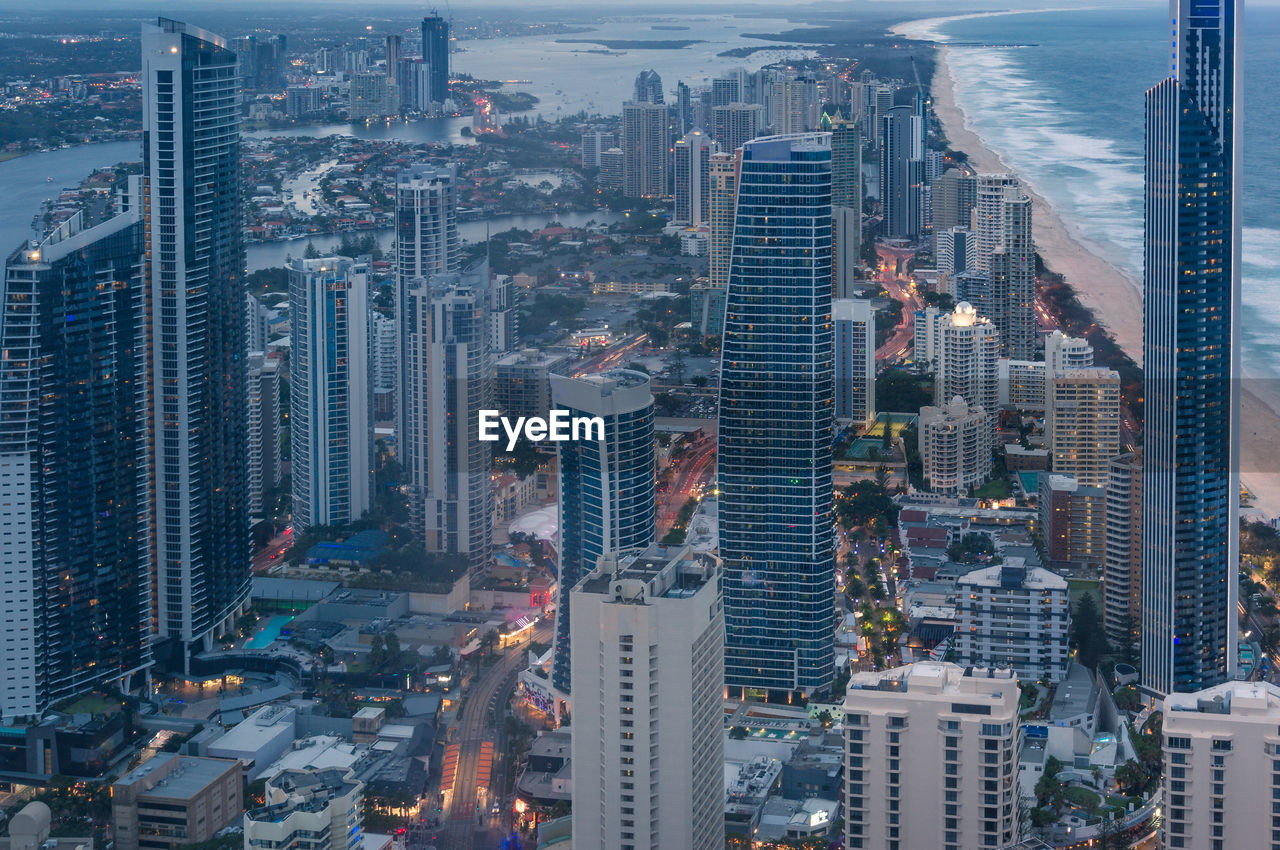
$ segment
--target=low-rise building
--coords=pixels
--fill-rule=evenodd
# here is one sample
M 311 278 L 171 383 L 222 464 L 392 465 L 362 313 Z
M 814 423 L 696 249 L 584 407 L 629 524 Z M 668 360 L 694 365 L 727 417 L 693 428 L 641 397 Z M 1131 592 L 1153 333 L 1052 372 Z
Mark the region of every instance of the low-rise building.
M 991 667 L 1012 668 L 1023 681 L 1060 680 L 1067 670 L 1070 627 L 1070 606 L 1067 582 L 1060 576 L 1042 567 L 1028 565 L 1021 557 L 1006 557 L 1003 563 L 974 570 L 957 581 L 956 604 L 957 611 L 956 658 L 959 664 Z
M 115 846 L 121 850 L 164 850 L 207 841 L 224 828 L 238 820 L 243 812 L 242 771 L 239 761 L 161 753 L 128 773 L 113 784 L 111 789 L 112 817 L 115 828 Z
M 361 828 L 364 784 L 355 778 L 350 770 L 328 768 L 312 770 L 287 770 L 267 781 L 264 791 L 266 806 L 244 814 L 244 837 L 246 850 L 357 850 L 362 841 Z

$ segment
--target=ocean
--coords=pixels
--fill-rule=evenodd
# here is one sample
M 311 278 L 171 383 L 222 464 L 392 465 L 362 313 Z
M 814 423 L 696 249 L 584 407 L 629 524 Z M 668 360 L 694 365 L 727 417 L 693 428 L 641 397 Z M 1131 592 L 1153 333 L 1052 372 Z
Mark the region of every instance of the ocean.
M 1053 207 L 1074 236 L 1124 272 L 1139 287 L 1142 273 L 1144 92 L 1167 74 L 1168 6 L 1157 4 L 1138 8 L 1087 9 L 984 16 L 907 25 L 913 34 L 957 43 L 948 53 L 958 101 L 969 127 L 1012 168 L 1018 171 Z M 1244 81 L 1243 196 L 1243 359 L 1248 373 L 1259 378 L 1280 379 L 1280 165 L 1271 143 L 1280 125 L 1280 8 L 1248 7 L 1243 28 Z M 1032 45 L 1019 47 L 986 47 L 981 43 Z

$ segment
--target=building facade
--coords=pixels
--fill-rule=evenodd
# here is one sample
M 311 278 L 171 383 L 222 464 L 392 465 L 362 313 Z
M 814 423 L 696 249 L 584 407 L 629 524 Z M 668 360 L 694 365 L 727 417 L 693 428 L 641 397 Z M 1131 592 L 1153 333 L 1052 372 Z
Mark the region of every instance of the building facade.
M 487 265 L 483 263 L 462 274 L 447 274 L 413 281 L 407 293 L 409 338 L 401 342 L 410 349 L 410 367 L 419 379 L 401 406 L 414 408 L 412 413 L 403 417 L 413 422 L 415 445 L 409 477 L 412 521 L 428 552 L 465 557 L 468 572 L 474 577 L 488 568 L 491 559 L 493 522 L 492 445 L 479 439 L 479 411 L 493 408 L 493 362 L 488 312 Z
M 423 63 L 429 70 L 424 93 L 429 101 L 436 104 L 443 104 L 450 96 L 451 63 L 450 23 L 438 15 L 432 14 L 424 18 L 421 25 L 422 39 L 422 55 Z
M 723 684 L 723 615 L 720 565 L 713 555 L 693 553 L 689 546 L 652 546 L 607 553 L 569 595 L 575 624 L 572 635 L 572 690 L 574 697 L 572 744 L 574 823 L 574 849 L 668 847 L 710 850 L 724 846 L 723 726 L 720 708 Z
M 834 337 L 831 319 L 830 134 L 814 134 L 754 139 L 742 148 L 721 366 L 718 449 L 720 549 L 725 565 L 726 680 L 730 690 L 760 692 L 774 699 L 793 693 L 814 694 L 829 687 L 833 676 L 834 568 L 832 454 L 834 383 Z
M 993 417 L 991 424 L 994 432 L 994 417 L 999 405 L 999 332 L 991 321 L 980 315 L 969 302 L 960 302 L 950 315 L 943 314 L 932 328 L 926 327 L 926 333 L 932 330 L 937 336 L 927 348 L 932 348 L 935 364 L 935 405 L 941 406 L 958 395 L 972 407 L 980 407 Z
M 1280 688 L 1270 683 L 1232 681 L 1192 693 L 1170 693 L 1163 701 L 1163 745 L 1161 845 L 1162 849 L 1230 850 L 1234 848 L 1280 848 L 1280 837 L 1272 808 L 1261 801 L 1280 798 L 1280 766 L 1276 762 L 1276 751 L 1280 744 Z
M 922 231 L 923 150 L 921 146 L 921 119 L 910 106 L 897 106 L 888 110 L 881 120 L 880 197 L 883 214 L 883 235 L 892 238 L 916 239 Z
M 243 812 L 242 769 L 237 760 L 192 757 L 173 753 L 161 753 L 123 776 L 111 786 L 112 819 L 116 846 L 122 850 L 164 850 L 209 841 L 221 830 L 240 821 Z
M 919 447 L 926 486 L 933 492 L 963 494 L 989 480 L 992 472 L 993 430 L 992 417 L 981 406 L 971 407 L 961 396 L 956 396 L 945 407 L 927 406 L 921 409 L 918 421 Z
M 733 234 L 737 194 L 738 153 L 736 149 L 730 153 L 715 153 L 709 159 L 708 213 L 709 219 L 709 284 L 711 288 L 727 289 L 732 254 Z
M 833 297 L 838 298 L 850 298 L 854 296 L 854 282 L 860 279 L 858 273 L 862 263 L 862 146 L 860 129 L 855 121 L 840 118 L 831 121 L 832 147 Z
M 709 158 L 715 151 L 714 142 L 701 130 L 692 130 L 674 145 L 674 210 L 672 222 L 696 228 L 708 223 L 709 189 Z
M 368 330 L 368 267 L 364 262 L 334 256 L 314 259 L 294 259 L 289 266 L 291 344 L 290 365 L 290 426 L 292 455 L 293 519 L 298 531 L 314 526 L 345 525 L 359 519 L 370 509 L 373 489 L 372 422 Z
M 1103 590 L 1103 622 L 1109 638 L 1116 647 L 1127 639 L 1136 642 L 1141 621 L 1142 567 L 1142 462 L 1140 453 L 1128 453 L 1111 458 L 1106 495 L 1106 551 Z
M 281 449 L 282 427 L 281 393 L 282 359 L 279 355 L 266 356 L 263 352 L 250 350 L 249 355 L 248 387 L 249 449 L 249 508 L 252 516 L 261 517 L 271 506 L 266 503 L 266 495 L 281 483 L 283 472 Z
M 571 639 L 569 594 L 578 581 L 594 568 L 596 561 L 606 552 L 651 544 L 656 536 L 656 501 L 653 399 L 647 374 L 626 370 L 612 370 L 579 378 L 551 376 L 553 407 L 568 411 L 571 416 L 602 417 L 605 426 L 604 439 L 558 442 L 559 477 L 560 559 L 552 683 L 565 694 L 571 690 Z
M 835 393 L 834 418 L 843 423 L 851 423 L 860 427 L 871 424 L 875 418 L 875 386 L 876 372 L 875 349 L 875 312 L 869 299 L 837 299 L 832 302 L 832 317 L 834 325 L 834 371 Z
M 737 151 L 747 142 L 759 135 L 764 124 L 764 106 L 754 103 L 734 102 L 723 105 L 717 105 L 712 108 L 711 132 L 713 138 L 722 152 L 732 154 Z
M 1067 672 L 1070 631 L 1070 605 L 1067 581 L 1060 576 L 1042 567 L 1027 565 L 1021 558 L 1010 556 L 1001 564 L 975 570 L 960 578 L 956 586 L 956 659 L 960 665 L 1010 668 L 1024 681 L 1060 681 Z
M 143 226 L 136 209 L 88 228 L 79 212 L 42 241 L 20 248 L 8 257 L 0 318 L 0 437 L 0 576 L 5 590 L 0 605 L 6 628 L 0 639 L 0 717 L 8 724 L 18 717 L 36 717 L 55 702 L 104 686 L 131 691 L 134 677 L 151 664 L 151 550 L 149 534 L 149 396 L 146 389 L 146 304 L 142 265 Z
M 1106 530 L 1107 494 L 1103 487 L 1083 485 L 1068 475 L 1042 473 L 1039 477 L 1039 507 L 1041 518 L 1041 535 L 1044 542 L 1044 555 L 1053 568 L 1088 568 L 1094 570 L 1103 567 L 1106 557 Z
M 1144 465 L 1142 686 L 1157 694 L 1201 689 L 1232 678 L 1236 666 L 1237 568 L 1239 557 L 1240 327 L 1241 267 L 1238 133 L 1241 105 L 1238 26 L 1244 0 L 1171 0 L 1172 53 L 1170 75 L 1147 92 L 1144 312 Z
M 1106 487 L 1110 473 L 1109 468 L 1111 459 L 1120 454 L 1120 381 L 1118 373 L 1110 369 L 1091 368 L 1057 371 L 1050 381 L 1051 390 L 1046 409 L 1046 437 L 1051 451 L 1052 465 L 1055 472 L 1073 477 L 1083 486 Z
M 629 102 L 622 105 L 623 192 L 627 198 L 660 198 L 671 195 L 669 171 L 670 155 L 668 109 L 660 102 Z
M 173 20 L 162 19 L 142 31 L 143 70 L 144 206 L 152 379 L 155 613 L 158 638 L 180 641 L 185 651 L 211 649 L 213 636 L 229 628 L 248 602 L 250 571 L 248 499 L 248 433 L 240 155 L 240 95 L 236 55 L 221 37 Z
M 881 672 L 854 673 L 843 704 L 845 745 L 844 848 L 938 848 L 942 850 L 969 850 L 981 847 L 1012 847 L 1019 839 L 1017 770 L 1020 752 L 1017 681 L 1011 671 L 964 667 L 941 662 L 921 662 Z

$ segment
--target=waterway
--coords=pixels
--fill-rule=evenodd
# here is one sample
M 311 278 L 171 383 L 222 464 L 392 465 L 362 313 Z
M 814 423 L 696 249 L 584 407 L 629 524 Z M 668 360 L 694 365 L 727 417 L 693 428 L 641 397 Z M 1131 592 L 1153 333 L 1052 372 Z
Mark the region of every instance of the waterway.
M 554 222 L 569 227 L 584 226 L 592 223 L 607 224 L 622 220 L 626 214 L 600 211 L 570 212 L 498 215 L 487 219 L 459 223 L 459 235 L 463 242 L 474 243 L 484 241 L 488 233 L 497 233 L 513 229 L 536 230 Z M 310 240 L 321 252 L 333 248 L 341 242 L 341 234 L 333 234 L 282 242 L 256 243 L 248 245 L 246 249 L 246 264 L 249 272 L 285 265 L 291 257 L 302 257 Z M 392 228 L 379 228 L 356 232 L 356 236 L 373 235 L 384 252 L 390 255 L 394 236 Z

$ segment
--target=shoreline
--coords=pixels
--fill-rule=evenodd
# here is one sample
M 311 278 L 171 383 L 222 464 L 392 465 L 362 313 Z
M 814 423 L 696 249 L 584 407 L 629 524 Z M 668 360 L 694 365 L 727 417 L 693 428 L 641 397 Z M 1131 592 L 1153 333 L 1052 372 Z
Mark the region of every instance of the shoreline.
M 1024 187 L 1032 199 L 1035 248 L 1048 268 L 1062 276 L 1097 323 L 1136 364 L 1142 365 L 1143 319 L 1142 298 L 1138 284 L 1098 255 L 1072 233 L 1052 205 L 1023 178 Z M 1273 466 L 1280 455 L 1280 389 L 1258 381 L 1249 381 L 1255 389 L 1242 389 L 1239 415 L 1241 481 L 1252 495 L 1250 506 L 1241 508 L 1242 516 L 1280 516 L 1280 465 Z M 965 152 L 972 167 L 981 173 L 1020 173 L 1010 166 L 967 126 L 965 113 L 957 102 L 955 82 L 948 61 L 949 49 L 944 43 L 935 42 L 939 54 L 930 88 L 934 110 L 952 149 Z M 909 24 L 893 27 L 895 32 Z M 928 19 L 930 25 L 940 19 Z

